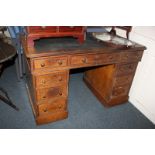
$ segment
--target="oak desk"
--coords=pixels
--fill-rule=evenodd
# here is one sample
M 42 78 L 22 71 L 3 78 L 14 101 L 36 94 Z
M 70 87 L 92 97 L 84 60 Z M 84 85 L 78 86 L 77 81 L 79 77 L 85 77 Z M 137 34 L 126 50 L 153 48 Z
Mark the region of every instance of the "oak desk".
M 48 38 L 35 41 L 35 47 L 28 47 L 26 44 L 27 42 L 25 37 L 23 37 L 22 42 L 24 49 L 26 69 L 26 83 L 29 96 L 36 121 L 37 124 L 42 124 L 47 123 L 66 118 L 68 117 L 67 101 L 68 97 L 68 92 L 69 70 L 78 68 L 87 67 L 89 68 L 84 74 L 84 80 L 87 85 L 92 91 L 99 100 L 103 104 L 107 106 L 111 106 L 124 103 L 128 101 L 128 95 L 132 82 L 136 69 L 138 62 L 142 59 L 143 52 L 146 48 L 142 45 L 136 44 L 132 48 L 128 49 L 118 49 L 110 47 L 106 47 L 102 42 L 99 42 L 90 36 L 88 36 L 83 44 L 79 44 L 76 39 L 70 38 Z

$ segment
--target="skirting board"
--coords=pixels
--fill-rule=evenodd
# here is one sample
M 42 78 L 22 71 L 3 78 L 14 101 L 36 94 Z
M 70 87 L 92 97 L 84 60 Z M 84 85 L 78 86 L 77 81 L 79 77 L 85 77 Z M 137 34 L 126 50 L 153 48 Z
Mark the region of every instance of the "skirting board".
M 141 112 L 154 124 L 155 124 L 155 114 L 152 114 L 144 105 L 134 98 L 131 99 L 129 96 L 129 102 L 133 105 Z

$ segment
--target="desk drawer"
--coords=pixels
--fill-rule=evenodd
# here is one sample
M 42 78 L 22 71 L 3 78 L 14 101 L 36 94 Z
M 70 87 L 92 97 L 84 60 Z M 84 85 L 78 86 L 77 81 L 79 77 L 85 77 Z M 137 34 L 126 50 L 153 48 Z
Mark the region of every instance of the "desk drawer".
M 53 99 L 61 97 L 66 97 L 67 95 L 67 91 L 66 86 L 62 86 L 64 87 L 56 87 L 48 88 L 40 89 L 36 90 L 36 97 L 38 102 L 42 100 L 51 99 Z
M 76 65 L 74 66 L 78 65 L 82 66 L 91 65 L 106 64 L 114 63 L 119 62 L 120 58 L 120 54 L 118 53 L 114 53 L 110 54 L 98 54 L 86 55 L 82 55 L 72 56 L 71 58 L 71 62 L 70 60 L 71 65 Z
M 85 66 L 92 64 L 95 64 L 95 55 L 79 55 L 75 56 L 71 56 L 70 63 L 70 64 L 74 66 L 79 66 L 77 65 L 82 66 L 80 65 Z
M 137 65 L 137 63 L 132 63 L 128 64 L 123 64 L 118 66 L 118 69 L 116 75 L 119 76 L 130 74 L 135 72 Z
M 67 61 L 68 61 L 67 57 L 45 57 L 41 59 L 35 59 L 34 62 L 34 69 L 40 69 L 49 68 L 62 67 L 67 66 Z
M 122 53 L 121 58 L 121 62 L 137 62 L 141 60 L 143 53 L 143 51 L 136 51 L 134 52 L 126 52 Z
M 67 80 L 68 72 L 64 71 L 65 72 L 57 72 L 49 74 L 43 75 L 39 75 L 35 76 L 36 88 L 39 88 L 52 87 L 56 86 L 61 85 L 67 82 Z
M 111 54 L 99 54 L 95 56 L 96 60 L 96 63 L 99 64 L 103 64 L 106 63 L 104 64 L 109 63 L 113 63 L 121 61 L 120 60 L 120 54 L 118 53 L 113 53 Z
M 126 85 L 117 86 L 113 88 L 112 95 L 114 97 L 116 97 L 126 95 L 128 94 L 130 88 L 130 84 L 126 84 Z
M 58 111 L 63 110 L 67 110 L 67 107 L 66 100 L 62 99 L 56 99 L 58 100 L 54 100 L 52 103 L 48 104 L 50 103 L 44 104 L 42 104 L 38 105 L 38 109 L 39 115 L 44 114 L 45 114 Z
M 130 74 L 132 75 L 128 75 L 116 77 L 115 82 L 115 86 L 117 86 L 129 84 L 131 83 L 134 76 L 134 74 Z

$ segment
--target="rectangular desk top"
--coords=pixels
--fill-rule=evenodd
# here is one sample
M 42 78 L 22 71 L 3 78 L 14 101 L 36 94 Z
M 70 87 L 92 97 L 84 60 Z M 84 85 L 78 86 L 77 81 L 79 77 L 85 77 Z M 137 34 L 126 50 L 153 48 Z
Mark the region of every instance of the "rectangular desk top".
M 24 37 L 22 37 L 22 44 L 24 45 L 24 49 L 25 53 L 28 58 L 33 58 L 42 56 L 59 55 L 73 54 L 87 53 L 94 53 L 99 52 L 103 53 L 112 52 L 118 52 L 126 50 L 131 51 L 141 50 L 145 50 L 146 49 L 144 46 L 137 43 L 134 43 L 134 46 L 130 48 L 126 49 L 117 49 L 114 47 L 110 47 L 106 46 L 103 42 L 99 41 L 98 41 L 89 34 L 83 44 L 79 44 L 77 41 L 77 39 L 71 37 L 55 38 L 46 38 L 40 39 L 35 41 L 35 45 L 34 48 L 27 47 L 26 44 L 26 38 Z

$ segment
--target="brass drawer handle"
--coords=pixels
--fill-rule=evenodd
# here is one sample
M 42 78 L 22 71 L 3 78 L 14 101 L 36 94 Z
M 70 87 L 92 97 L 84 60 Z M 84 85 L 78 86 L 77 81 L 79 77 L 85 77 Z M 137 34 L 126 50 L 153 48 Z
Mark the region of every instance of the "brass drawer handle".
M 45 67 L 45 63 L 43 63 L 42 62 L 41 67 Z
M 59 60 L 58 63 L 60 65 L 64 64 L 63 63 L 62 60 Z
M 44 99 L 47 97 L 45 96 L 41 97 Z
M 62 108 L 60 104 L 58 108 L 61 109 Z
M 87 63 L 87 58 L 83 58 L 82 61 L 83 63 Z
M 47 112 L 48 111 L 46 107 L 45 109 L 42 110 L 45 112 Z
M 58 78 L 60 82 L 61 80 L 62 82 L 62 77 L 61 76 Z
M 42 80 L 42 84 L 45 84 L 47 82 L 44 80 Z
M 62 92 L 59 92 L 59 95 L 62 96 L 63 95 Z
M 109 56 L 109 60 L 112 60 L 113 58 L 113 56 Z
M 121 86 L 119 87 L 114 91 L 114 95 L 117 96 L 123 93 L 124 93 L 124 88 Z
M 129 55 L 126 55 L 125 58 L 128 59 L 129 57 Z

